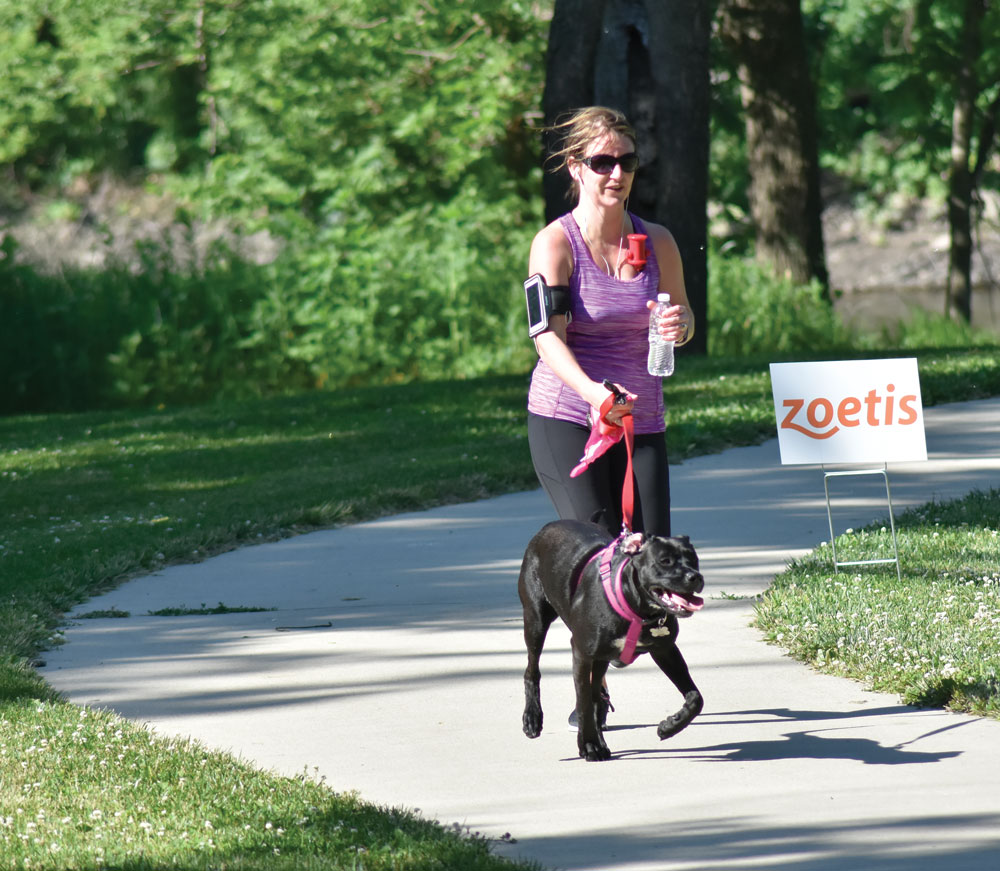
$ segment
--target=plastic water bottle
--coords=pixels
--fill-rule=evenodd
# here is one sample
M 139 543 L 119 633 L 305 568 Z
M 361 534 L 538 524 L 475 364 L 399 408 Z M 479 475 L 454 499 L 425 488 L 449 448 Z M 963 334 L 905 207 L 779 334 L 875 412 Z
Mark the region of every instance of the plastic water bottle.
M 664 311 L 670 307 L 670 296 L 664 292 L 657 295 L 657 303 L 650 313 L 648 336 L 649 352 L 648 350 L 647 369 L 650 374 L 658 376 L 671 376 L 674 370 L 674 343 L 663 338 L 660 334 L 658 328 L 659 319 Z

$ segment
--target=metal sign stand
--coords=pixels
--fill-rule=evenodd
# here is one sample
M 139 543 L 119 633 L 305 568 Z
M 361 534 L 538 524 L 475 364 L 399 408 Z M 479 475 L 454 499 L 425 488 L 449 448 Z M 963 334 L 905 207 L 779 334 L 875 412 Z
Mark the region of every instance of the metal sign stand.
M 882 469 L 873 469 L 838 471 L 824 471 L 824 482 L 834 568 L 837 572 L 841 566 L 848 566 L 895 563 L 897 571 L 897 577 L 901 582 L 901 573 L 891 494 L 887 470 L 887 466 L 883 465 Z M 833 526 L 829 484 L 829 478 L 837 477 L 868 475 L 882 475 L 885 483 L 894 553 L 894 558 L 875 559 L 851 561 L 837 561 L 835 536 Z

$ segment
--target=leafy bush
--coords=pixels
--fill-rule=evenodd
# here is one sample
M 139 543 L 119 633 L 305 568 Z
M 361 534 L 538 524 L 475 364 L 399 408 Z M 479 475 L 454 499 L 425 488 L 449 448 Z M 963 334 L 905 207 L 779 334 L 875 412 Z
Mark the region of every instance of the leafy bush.
M 138 268 L 117 264 L 103 270 L 69 270 L 51 277 L 16 262 L 16 245 L 8 235 L 0 249 L 0 370 L 3 374 L 0 412 L 86 409 L 116 404 L 201 401 L 217 396 L 241 397 L 311 385 L 308 368 L 282 353 L 280 343 L 260 340 L 253 344 L 257 301 L 268 288 L 263 269 L 219 252 L 200 270 L 177 270 L 167 252 L 146 248 Z
M 140 272 L 132 278 L 130 330 L 120 336 L 116 349 L 107 356 L 108 381 L 101 389 L 101 397 L 113 404 L 200 402 L 217 397 L 246 398 L 314 386 L 308 366 L 287 353 L 280 336 L 282 324 L 273 320 L 261 322 L 257 311 L 271 289 L 268 267 L 258 267 L 218 250 L 205 268 L 183 273 L 173 266 L 169 255 L 161 250 L 147 249 Z
M 92 386 L 105 379 L 105 357 L 116 347 L 117 338 L 129 323 L 120 304 L 124 289 L 109 275 L 96 280 L 69 283 L 64 276 L 40 276 L 33 269 L 16 263 L 16 244 L 11 236 L 7 236 L 0 247 L 0 369 L 3 381 L 0 391 L 0 410 L 7 411 L 53 408 L 85 408 L 96 400 Z
M 103 270 L 72 269 L 51 277 L 18 263 L 13 238 L 5 239 L 0 260 L 0 368 L 3 374 L 0 412 L 85 409 L 119 405 L 198 402 L 217 397 L 242 398 L 346 384 L 364 384 L 525 371 L 534 354 L 524 332 L 519 272 L 534 227 L 511 221 L 507 202 L 485 205 L 475 220 L 458 208 L 411 210 L 365 232 L 355 224 L 332 228 L 310 247 L 291 246 L 273 263 L 258 267 L 217 248 L 202 267 L 181 268 L 167 248 L 143 247 L 136 265 L 115 264 Z
M 267 396 L 309 389 L 526 372 L 535 356 L 525 336 L 519 277 L 535 223 L 513 221 L 507 201 L 484 205 L 474 219 L 458 207 L 406 211 L 365 232 L 352 223 L 330 228 L 311 247 L 289 246 L 274 263 L 258 267 L 217 248 L 200 267 L 179 267 L 169 250 L 144 246 L 135 265 L 115 264 L 103 270 L 69 270 L 52 277 L 17 263 L 15 242 L 8 236 L 0 251 L 0 412 L 95 409 L 108 406 L 192 403 L 211 399 Z M 993 337 L 920 312 L 891 330 L 851 336 L 815 285 L 798 287 L 748 260 L 711 256 L 709 350 L 714 357 L 806 354 L 992 345 Z
M 806 286 L 797 285 L 787 278 L 775 277 L 770 270 L 752 261 L 713 254 L 709 258 L 708 306 L 711 318 L 708 341 L 709 353 L 714 356 L 771 353 L 781 354 L 848 347 L 851 336 L 824 297 L 821 285 L 815 281 Z
M 523 371 L 530 364 L 531 345 L 525 337 L 520 275 L 535 225 L 518 219 L 518 211 L 509 201 L 481 202 L 475 216 L 468 211 L 473 195 L 458 202 L 404 211 L 379 224 L 347 223 L 329 229 L 317 244 L 275 264 L 274 287 L 284 290 L 269 293 L 257 306 L 256 315 L 262 323 L 284 321 L 286 353 L 308 365 L 315 384 L 374 383 Z
M 990 347 L 996 345 L 996 336 L 947 317 L 916 309 L 889 326 L 865 331 L 851 331 L 824 298 L 821 286 L 816 281 L 806 286 L 796 285 L 787 279 L 774 276 L 769 269 L 751 260 L 714 253 L 709 258 L 709 353 L 713 356 L 767 354 L 777 355 L 867 351 L 878 352 L 888 347 L 902 351 L 935 348 L 965 348 Z
M 904 350 L 909 349 L 963 347 L 980 347 L 996 345 L 996 336 L 988 332 L 972 328 L 968 323 L 957 321 L 942 314 L 931 313 L 921 309 L 915 309 L 908 318 L 899 322 L 893 327 L 884 329 L 875 341 L 884 346 L 891 345 Z

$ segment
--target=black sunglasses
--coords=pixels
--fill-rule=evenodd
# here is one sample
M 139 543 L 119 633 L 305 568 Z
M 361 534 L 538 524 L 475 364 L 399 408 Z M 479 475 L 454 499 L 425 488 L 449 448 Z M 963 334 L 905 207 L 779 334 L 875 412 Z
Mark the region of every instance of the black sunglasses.
M 612 173 L 616 165 L 620 165 L 623 171 L 629 173 L 635 172 L 639 163 L 639 157 L 634 151 L 618 157 L 606 154 L 598 154 L 580 159 L 580 161 L 597 174 L 606 175 Z

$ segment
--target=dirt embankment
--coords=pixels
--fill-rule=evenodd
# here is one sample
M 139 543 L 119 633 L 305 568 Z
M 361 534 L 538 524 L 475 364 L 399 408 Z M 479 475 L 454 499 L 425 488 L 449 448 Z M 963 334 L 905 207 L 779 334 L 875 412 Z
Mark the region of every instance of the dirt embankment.
M 935 313 L 944 312 L 950 242 L 946 211 L 943 205 L 914 203 L 900 209 L 896 219 L 881 224 L 867 221 L 845 202 L 835 202 L 826 208 L 823 219 L 825 248 L 831 287 L 840 292 L 836 305 L 848 322 L 878 324 L 896 322 L 916 306 Z M 1000 196 L 993 194 L 985 202 L 982 218 L 974 235 L 972 320 L 974 326 L 1000 333 Z
M 169 253 L 176 263 L 184 265 L 201 262 L 214 245 L 223 242 L 249 260 L 259 263 L 272 261 L 279 250 L 278 242 L 263 232 L 237 238 L 223 222 L 177 221 L 177 203 L 168 197 L 126 185 L 105 177 L 92 186 L 80 179 L 59 199 L 36 197 L 18 211 L 0 212 L 0 233 L 11 231 L 19 246 L 19 257 L 47 272 L 66 267 L 100 268 L 115 262 L 129 264 L 137 262 L 137 244 L 150 243 Z

